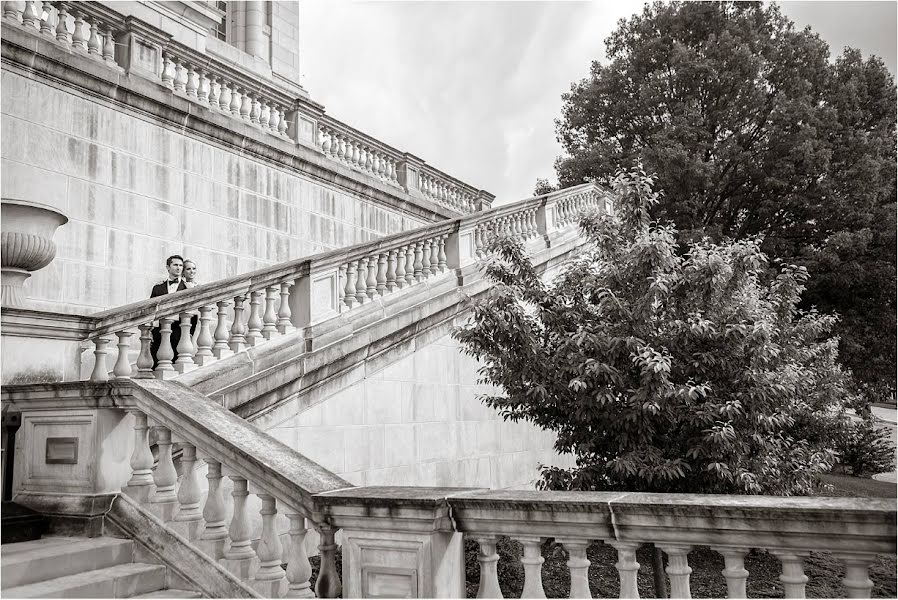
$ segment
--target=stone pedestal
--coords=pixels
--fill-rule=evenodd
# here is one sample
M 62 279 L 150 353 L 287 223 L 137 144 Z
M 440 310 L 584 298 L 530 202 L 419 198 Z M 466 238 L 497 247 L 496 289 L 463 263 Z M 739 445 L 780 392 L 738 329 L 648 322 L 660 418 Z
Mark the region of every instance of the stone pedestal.
M 0 304 L 5 307 L 24 307 L 26 303 L 23 285 L 32 272 L 47 266 L 55 258 L 56 250 L 53 238 L 56 229 L 68 222 L 68 218 L 51 207 L 37 202 L 3 198 L 0 219 L 2 230 L 0 237 L 0 252 L 2 259 L 0 270 Z

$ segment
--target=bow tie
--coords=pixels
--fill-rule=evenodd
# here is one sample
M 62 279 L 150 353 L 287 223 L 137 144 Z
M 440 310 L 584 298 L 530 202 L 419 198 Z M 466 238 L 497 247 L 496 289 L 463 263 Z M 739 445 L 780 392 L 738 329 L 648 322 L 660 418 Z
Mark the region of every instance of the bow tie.
M 169 285 L 176 284 L 178 284 L 180 281 L 180 279 L 173 279 L 175 280 L 170 280 L 168 281 Z

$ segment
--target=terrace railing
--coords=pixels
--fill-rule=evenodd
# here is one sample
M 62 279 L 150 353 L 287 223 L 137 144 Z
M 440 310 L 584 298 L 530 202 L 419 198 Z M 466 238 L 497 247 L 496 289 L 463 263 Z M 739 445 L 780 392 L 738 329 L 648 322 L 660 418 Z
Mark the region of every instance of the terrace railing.
M 41 38 L 117 70 L 147 78 L 201 108 L 223 114 L 276 138 L 313 147 L 330 159 L 416 197 L 424 198 L 463 215 L 490 207 L 494 196 L 466 184 L 426 164 L 420 159 L 396 149 L 326 114 L 323 106 L 306 98 L 298 98 L 284 87 L 247 69 L 174 40 L 172 35 L 137 18 L 116 12 L 116 4 L 89 1 L 69 2 L 2 2 L 2 23 L 33 32 Z
M 373 302 L 388 303 L 418 285 L 438 277 L 457 278 L 457 271 L 484 259 L 487 242 L 496 235 L 510 235 L 524 242 L 533 253 L 551 246 L 553 238 L 577 235 L 576 214 L 591 207 L 607 210 L 611 203 L 607 193 L 592 183 L 403 232 L 382 239 L 300 259 L 91 315 L 86 338 L 94 342 L 94 365 L 89 379 L 102 382 L 110 378 L 173 378 L 281 336 L 304 332 L 307 347 L 312 344 L 310 327 Z M 150 349 L 154 324 L 159 323 L 161 340 L 155 368 Z M 130 352 L 134 335 L 139 335 L 140 350 L 134 361 Z M 178 326 L 182 335 L 176 348 L 171 345 L 171 331 Z M 196 340 L 191 339 L 192 317 L 198 316 Z M 110 344 L 116 341 L 115 361 L 110 360 Z

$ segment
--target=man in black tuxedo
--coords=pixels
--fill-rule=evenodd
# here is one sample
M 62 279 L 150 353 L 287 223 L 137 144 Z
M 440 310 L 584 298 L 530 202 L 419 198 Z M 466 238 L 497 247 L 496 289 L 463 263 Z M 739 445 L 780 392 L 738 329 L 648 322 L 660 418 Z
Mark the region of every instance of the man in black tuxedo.
M 168 272 L 168 277 L 153 287 L 151 293 L 151 298 L 187 289 L 187 285 L 181 276 L 184 266 L 184 259 L 179 255 L 171 255 L 166 261 L 166 268 Z M 158 363 L 157 358 L 157 352 L 161 342 L 161 335 L 159 326 L 152 329 L 152 338 L 150 351 L 154 361 L 153 368 L 155 369 Z M 180 340 L 181 333 L 178 320 L 172 323 L 171 344 L 174 351 L 173 364 L 177 357 L 177 346 Z

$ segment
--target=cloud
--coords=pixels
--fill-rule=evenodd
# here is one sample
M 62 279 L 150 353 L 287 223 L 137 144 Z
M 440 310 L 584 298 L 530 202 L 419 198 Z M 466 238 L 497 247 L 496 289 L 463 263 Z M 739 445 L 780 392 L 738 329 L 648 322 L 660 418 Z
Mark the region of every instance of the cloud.
M 300 33 L 302 82 L 314 99 L 325 104 L 328 114 L 400 150 L 417 155 L 435 167 L 471 185 L 496 194 L 498 203 L 528 197 L 538 176 L 554 180 L 554 160 L 562 151 L 555 139 L 554 122 L 561 112 L 561 94 L 588 74 L 592 59 L 604 60 L 604 39 L 615 29 L 618 20 L 642 11 L 643 2 L 340 2 L 304 1 L 300 5 Z M 791 15 L 801 27 L 808 11 L 815 14 L 811 5 Z M 787 4 L 845 4 L 844 2 Z M 891 47 L 895 45 L 893 17 Z M 858 3 L 891 5 L 893 14 L 895 3 Z M 860 40 L 853 43 L 868 52 Z

